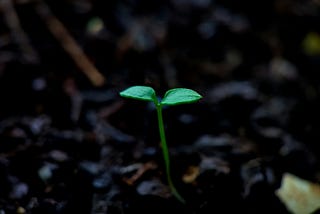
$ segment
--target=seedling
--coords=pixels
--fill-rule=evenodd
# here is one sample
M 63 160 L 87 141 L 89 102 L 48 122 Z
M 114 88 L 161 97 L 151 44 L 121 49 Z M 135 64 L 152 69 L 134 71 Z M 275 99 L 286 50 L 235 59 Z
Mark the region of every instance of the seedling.
M 161 146 L 164 160 L 167 179 L 168 184 L 170 189 L 172 193 L 177 199 L 183 203 L 185 203 L 185 201 L 181 195 L 177 191 L 172 181 L 170 170 L 170 163 L 168 147 L 166 141 L 165 131 L 164 126 L 162 112 L 162 107 L 166 105 L 171 106 L 182 104 L 192 103 L 197 101 L 203 97 L 196 92 L 190 89 L 184 88 L 177 88 L 169 90 L 166 92 L 162 100 L 157 98 L 156 94 L 153 88 L 145 86 L 134 86 L 129 88 L 119 93 L 123 97 L 130 98 L 145 101 L 149 101 L 153 102 L 156 108 L 157 112 L 159 133 L 160 133 Z

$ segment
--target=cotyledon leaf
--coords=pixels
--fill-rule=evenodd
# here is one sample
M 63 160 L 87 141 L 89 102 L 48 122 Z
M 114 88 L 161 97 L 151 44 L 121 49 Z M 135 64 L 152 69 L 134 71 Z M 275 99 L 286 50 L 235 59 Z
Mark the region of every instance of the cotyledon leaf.
M 192 103 L 197 101 L 203 97 L 200 94 L 193 90 L 185 88 L 176 88 L 174 89 L 168 90 L 165 95 L 161 102 L 162 105 L 176 105 L 188 103 Z
M 156 97 L 156 95 L 154 89 L 150 87 L 146 86 L 132 86 L 121 92 L 120 93 L 121 96 L 123 97 L 135 99 L 139 100 L 150 101 L 155 101 Z

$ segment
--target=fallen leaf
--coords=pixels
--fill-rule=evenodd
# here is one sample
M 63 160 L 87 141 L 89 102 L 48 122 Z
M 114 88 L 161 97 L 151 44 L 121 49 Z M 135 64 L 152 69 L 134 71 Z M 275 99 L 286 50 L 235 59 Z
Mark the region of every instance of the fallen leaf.
M 282 179 L 282 183 L 280 189 L 276 190 L 276 194 L 280 199 L 284 203 L 288 210 L 294 214 L 310 214 L 320 208 L 320 185 L 302 179 L 289 173 L 285 173 Z

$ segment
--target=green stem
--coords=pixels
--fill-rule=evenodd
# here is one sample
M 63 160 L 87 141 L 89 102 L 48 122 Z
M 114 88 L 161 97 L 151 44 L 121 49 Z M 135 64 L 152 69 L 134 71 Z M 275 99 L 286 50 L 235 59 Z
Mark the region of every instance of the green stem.
M 159 103 L 155 103 L 156 105 L 158 119 L 158 123 L 160 135 L 161 143 L 162 150 L 165 163 L 165 167 L 168 184 L 170 189 L 172 193 L 180 202 L 185 203 L 185 201 L 182 197 L 178 192 L 175 187 L 172 181 L 170 169 L 170 165 L 169 152 L 168 147 L 166 141 L 164 126 L 162 112 L 162 105 Z

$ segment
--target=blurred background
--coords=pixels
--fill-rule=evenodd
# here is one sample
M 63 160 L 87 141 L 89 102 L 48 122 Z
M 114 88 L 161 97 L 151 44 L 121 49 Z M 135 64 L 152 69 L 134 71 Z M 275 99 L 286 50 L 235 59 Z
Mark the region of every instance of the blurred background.
M 316 183 L 320 182 L 319 160 L 320 116 L 320 1 L 316 0 L 132 0 L 0 0 L 0 213 L 144 213 L 138 205 L 150 203 L 136 197 L 152 194 L 167 199 L 169 195 L 144 189 L 144 179 L 154 178 L 162 168 L 156 119 L 152 105 L 120 98 L 118 92 L 132 85 L 147 85 L 153 87 L 161 97 L 169 88 L 184 87 L 198 91 L 204 98 L 197 104 L 175 107 L 166 110 L 167 136 L 178 166 L 176 180 L 182 191 L 190 202 L 187 210 L 165 201 L 161 211 L 175 210 L 186 213 L 228 213 L 232 208 L 216 204 L 225 199 L 245 213 L 289 213 L 283 204 L 273 193 L 279 188 L 283 174 L 288 172 Z M 178 177 L 185 177 L 191 165 L 196 167 L 192 177 L 182 182 Z M 149 199 L 151 205 L 157 207 L 158 199 Z M 154 161 L 157 166 L 145 164 Z M 231 188 L 229 193 L 222 193 Z

